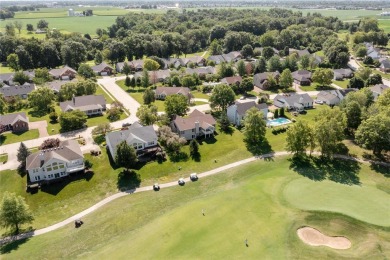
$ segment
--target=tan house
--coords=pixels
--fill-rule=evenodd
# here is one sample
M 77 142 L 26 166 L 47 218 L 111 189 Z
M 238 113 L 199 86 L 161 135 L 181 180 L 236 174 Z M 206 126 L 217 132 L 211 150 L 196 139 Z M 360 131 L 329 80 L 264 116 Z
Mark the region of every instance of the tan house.
M 242 81 L 242 77 L 240 76 L 233 76 L 229 77 L 226 77 L 222 79 L 221 78 L 221 83 L 229 85 L 235 85 L 239 86 L 240 85 Z
M 203 136 L 208 137 L 213 135 L 215 130 L 216 121 L 211 115 L 203 113 L 195 109 L 192 113 L 188 115 L 189 116 L 184 118 L 176 115 L 175 119 L 171 122 L 172 131 L 177 133 L 181 137 L 185 138 L 187 140 L 191 140 L 195 138 Z

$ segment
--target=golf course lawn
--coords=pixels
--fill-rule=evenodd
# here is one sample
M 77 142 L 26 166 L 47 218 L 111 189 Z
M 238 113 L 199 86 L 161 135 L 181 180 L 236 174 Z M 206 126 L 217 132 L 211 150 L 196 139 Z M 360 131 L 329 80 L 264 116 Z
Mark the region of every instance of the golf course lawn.
M 379 173 L 372 171 L 369 166 L 360 164 L 355 167 L 359 185 L 339 184 L 328 180 L 318 181 L 311 180 L 305 177 L 305 168 L 290 167 L 292 162 L 285 157 L 266 161 L 257 161 L 216 175 L 201 179 L 194 183 L 188 183 L 183 187 L 177 186 L 155 192 L 146 192 L 134 194 L 115 200 L 82 219 L 85 223 L 79 230 L 70 225 L 49 233 L 5 246 L 1 250 L 3 259 L 45 258 L 122 259 L 131 257 L 135 259 L 203 259 L 207 258 L 219 259 L 223 258 L 236 259 L 348 259 L 355 258 L 368 259 L 387 259 L 390 255 L 390 244 L 389 221 L 385 220 L 386 202 L 390 200 L 389 190 L 390 180 Z M 300 241 L 295 232 L 301 226 L 311 226 L 330 236 L 344 236 L 351 240 L 352 248 L 345 250 L 337 250 L 324 247 L 311 247 Z M 320 208 L 320 204 L 328 201 L 322 197 L 330 192 L 329 199 L 341 199 L 338 203 L 328 205 Z M 334 168 L 330 174 L 339 174 L 338 169 Z M 244 245 L 247 238 L 249 246 Z M 310 175 L 314 169 L 309 168 Z M 319 175 L 323 174 L 319 168 Z M 297 195 L 300 191 L 302 196 Z

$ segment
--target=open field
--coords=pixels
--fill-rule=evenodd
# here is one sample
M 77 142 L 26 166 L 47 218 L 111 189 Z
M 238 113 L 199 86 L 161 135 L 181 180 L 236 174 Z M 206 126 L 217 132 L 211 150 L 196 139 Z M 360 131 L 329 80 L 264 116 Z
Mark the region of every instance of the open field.
M 350 174 L 358 177 L 361 185 L 347 185 L 335 183 L 327 180 L 316 182 L 305 177 L 311 174 L 321 175 L 321 167 L 313 170 L 309 165 L 303 165 L 297 168 L 291 168 L 292 162 L 286 158 L 276 158 L 270 161 L 259 161 L 206 178 L 194 183 L 188 183 L 183 187 L 174 187 L 156 192 L 150 191 L 120 198 L 82 219 L 86 223 L 77 230 L 72 224 L 53 232 L 9 245 L 1 249 L 4 259 L 40 259 L 43 254 L 48 258 L 121 259 L 131 255 L 138 259 L 182 259 L 207 258 L 212 255 L 214 259 L 231 258 L 253 259 L 261 256 L 265 259 L 338 259 L 358 258 L 369 259 L 386 259 L 390 253 L 390 237 L 386 207 L 390 198 L 388 192 L 390 180 L 382 175 L 373 171 L 367 166 L 349 162 L 340 162 L 340 168 L 329 171 L 330 175 L 344 174 L 347 169 L 355 168 Z M 311 226 L 330 236 L 344 236 L 351 240 L 352 248 L 345 250 L 335 250 L 323 247 L 311 247 L 300 241 L 296 234 L 296 229 L 303 226 Z M 337 205 L 328 204 L 319 210 L 316 206 L 318 201 L 329 195 L 329 187 L 333 196 L 340 199 L 339 206 L 344 206 L 341 213 Z M 309 196 L 292 196 L 311 186 Z M 368 217 L 362 221 L 352 218 L 361 213 Z M 362 207 L 362 203 L 372 203 L 368 208 Z M 379 195 L 381 203 L 372 202 Z M 244 246 L 247 238 L 249 247 Z M 202 216 L 202 208 L 206 214 Z M 377 226 L 370 223 L 382 224 Z

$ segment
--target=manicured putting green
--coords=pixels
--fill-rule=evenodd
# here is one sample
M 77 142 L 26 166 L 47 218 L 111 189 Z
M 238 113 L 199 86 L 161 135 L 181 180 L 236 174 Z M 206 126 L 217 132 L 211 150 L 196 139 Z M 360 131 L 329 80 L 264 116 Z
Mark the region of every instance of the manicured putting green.
M 387 193 L 372 186 L 351 186 L 335 183 L 330 181 L 316 182 L 306 179 L 298 179 L 291 182 L 285 187 L 284 192 L 285 199 L 294 207 L 305 210 L 313 210 L 335 212 L 349 216 L 365 222 L 381 226 L 390 226 L 390 195 Z

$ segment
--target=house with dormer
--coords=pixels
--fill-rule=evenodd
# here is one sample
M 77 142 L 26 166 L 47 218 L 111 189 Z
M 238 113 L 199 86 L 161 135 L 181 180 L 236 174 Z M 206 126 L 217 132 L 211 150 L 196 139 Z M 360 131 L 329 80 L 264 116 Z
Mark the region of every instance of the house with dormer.
M 126 141 L 128 145 L 132 146 L 136 150 L 137 154 L 141 154 L 146 152 L 148 150 L 158 147 L 158 138 L 153 126 L 143 126 L 137 122 L 136 122 L 124 130 L 110 132 L 106 134 L 106 145 L 112 157 L 115 158 L 117 149 L 117 145 L 123 141 Z
M 83 155 L 77 140 L 67 140 L 60 143 L 58 147 L 38 151 L 28 156 L 26 160 L 26 169 L 29 175 L 29 178 L 32 183 L 44 183 L 65 177 L 73 173 L 84 171 L 85 168 Z
M 187 140 L 191 140 L 202 136 L 209 137 L 214 135 L 216 124 L 216 120 L 209 114 L 205 114 L 195 109 L 192 113 L 187 116 L 188 117 L 175 116 L 171 123 L 171 127 L 172 131 L 176 133 L 181 137 L 185 138 Z

